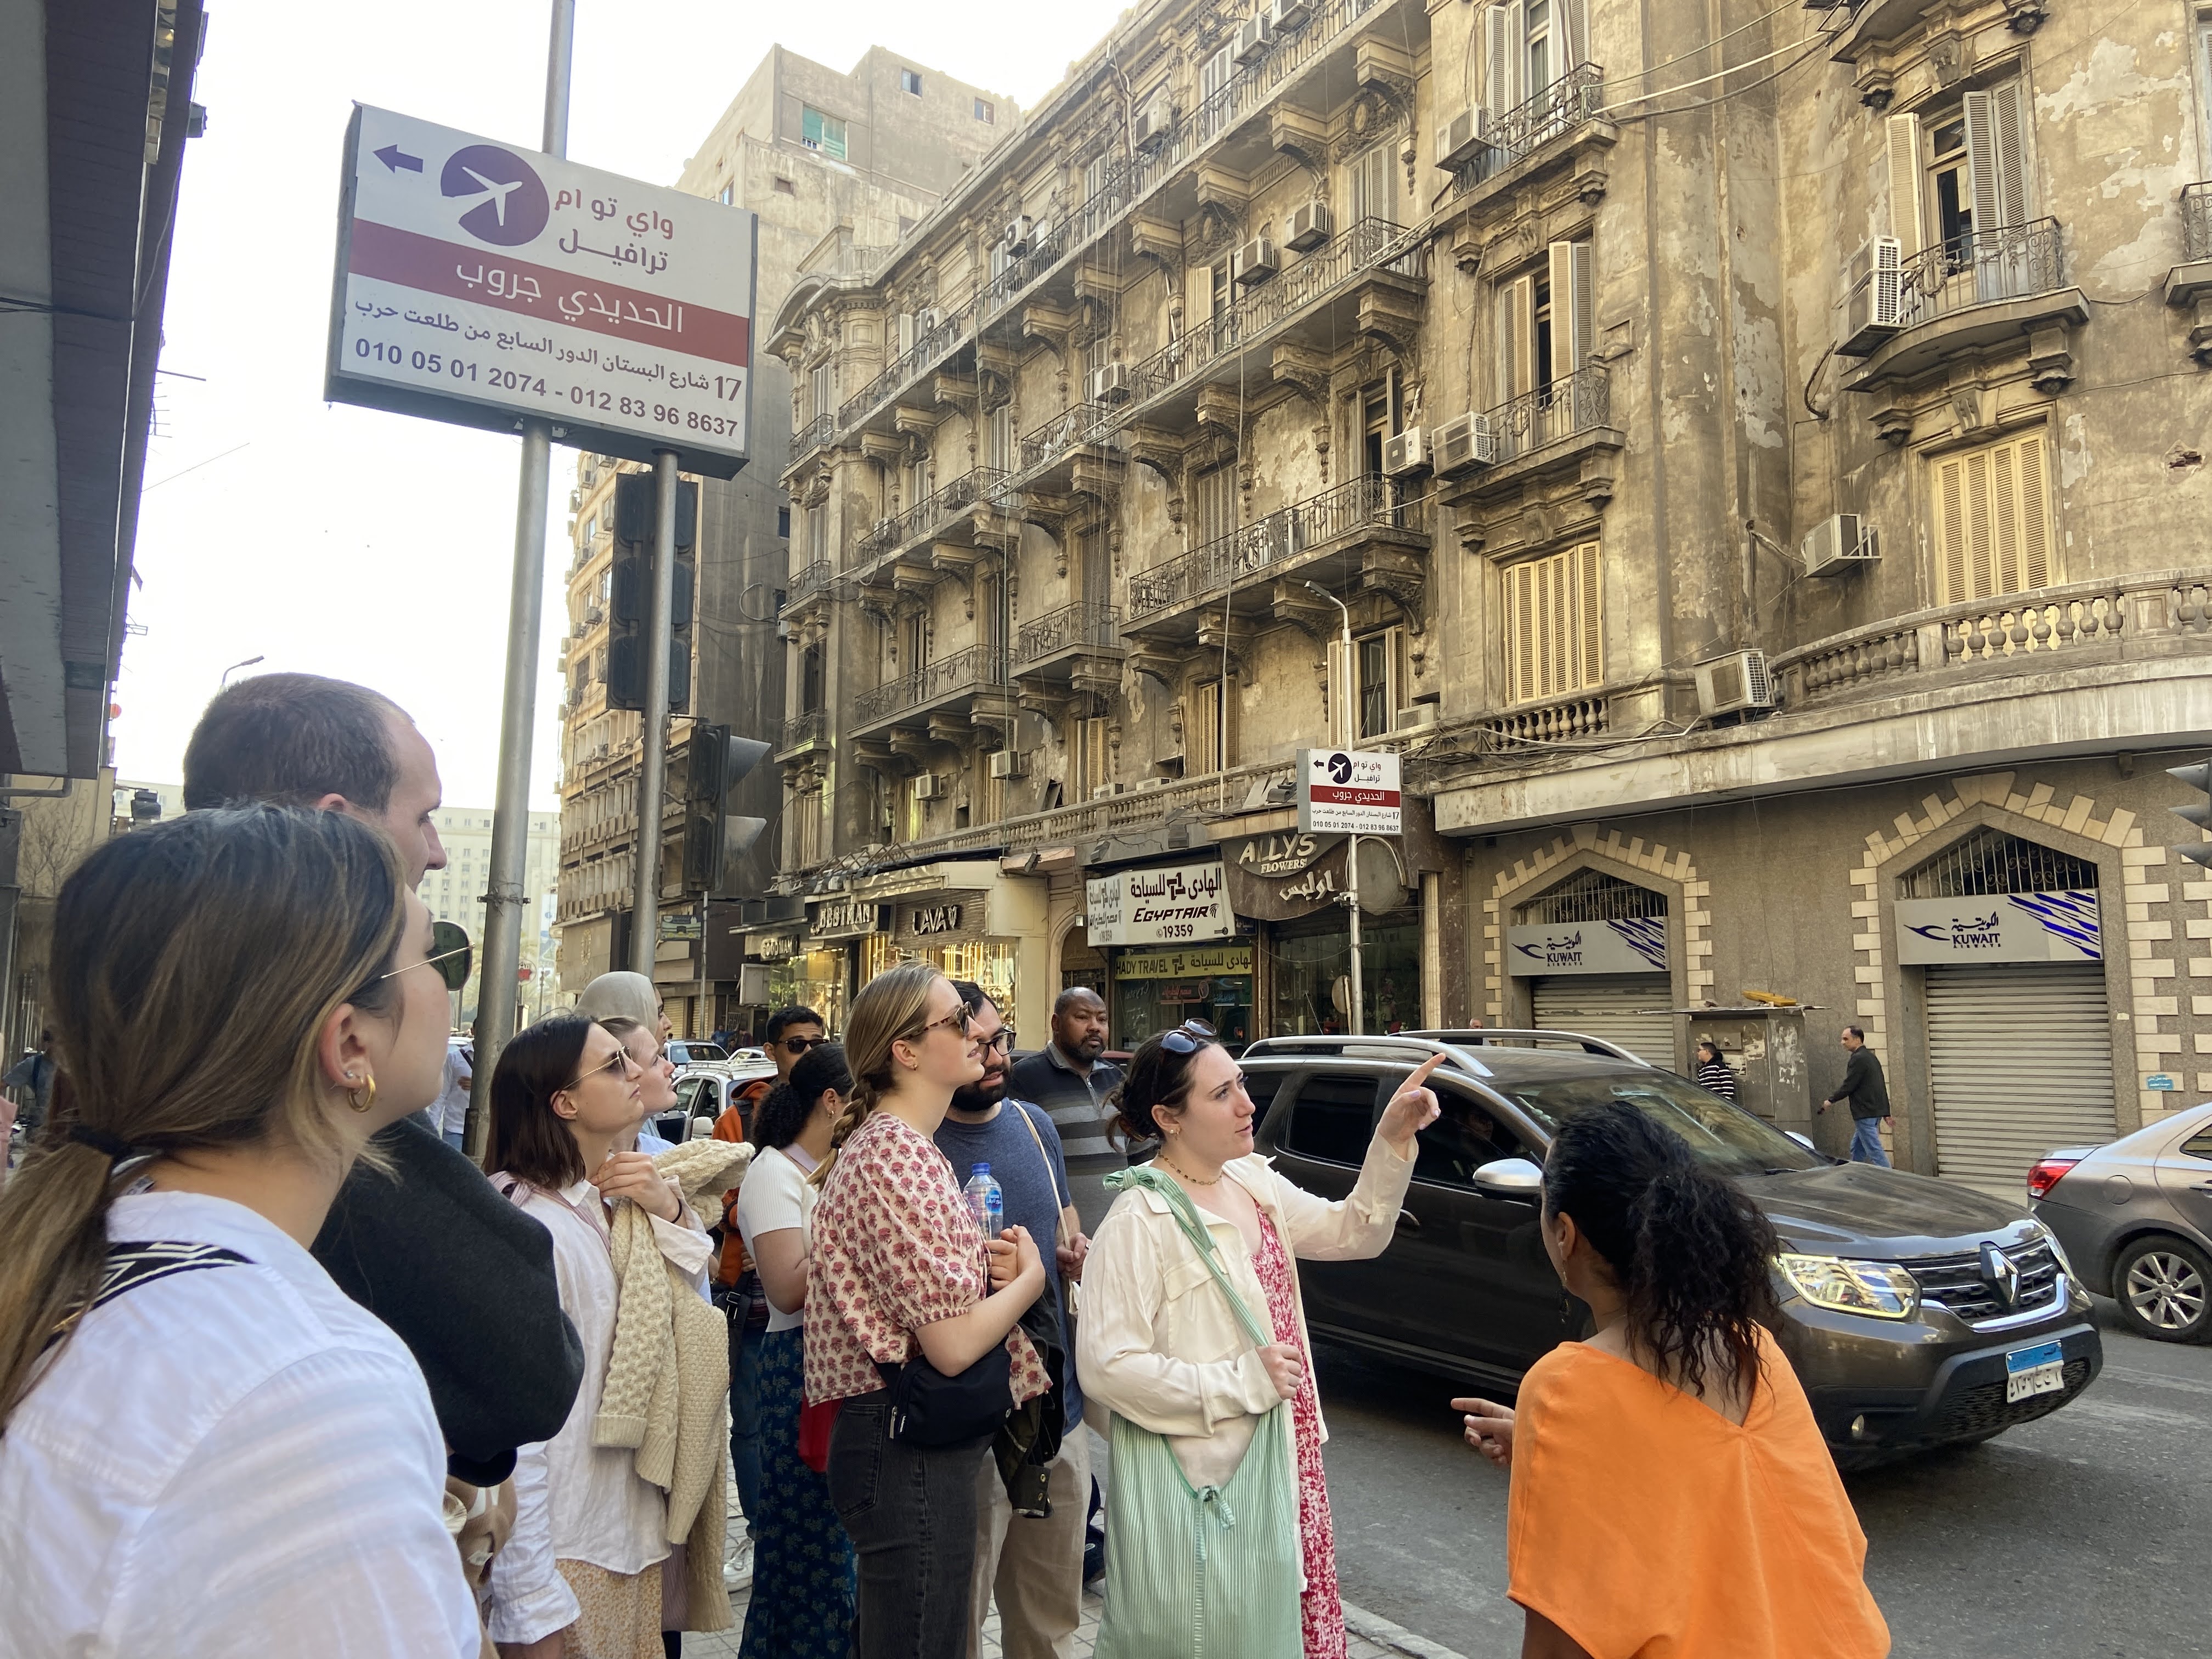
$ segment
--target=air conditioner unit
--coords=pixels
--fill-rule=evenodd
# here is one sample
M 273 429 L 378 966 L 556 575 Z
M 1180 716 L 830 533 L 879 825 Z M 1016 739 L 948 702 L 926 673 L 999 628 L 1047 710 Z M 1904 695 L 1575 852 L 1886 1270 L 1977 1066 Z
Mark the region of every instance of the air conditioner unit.
M 1148 151 L 1157 148 L 1169 138 L 1173 125 L 1172 107 L 1164 95 L 1156 97 L 1135 113 L 1132 124 L 1132 143 L 1139 151 Z
M 1123 793 L 1125 787 L 1120 781 L 1097 785 L 1091 792 L 1089 798 L 1095 800 L 1106 799 Z
M 1437 138 L 1435 166 L 1441 170 L 1454 171 L 1474 160 L 1489 147 L 1487 135 L 1489 124 L 1487 111 L 1480 106 L 1467 108 L 1447 118 L 1439 127 Z
M 586 607 L 584 618 L 586 627 L 595 626 L 604 620 L 605 613 L 603 609 L 599 604 L 593 604 Z
M 988 770 L 989 777 L 995 780 L 1017 779 L 1027 775 L 1027 757 L 1024 751 L 1009 749 L 1002 749 L 993 753 L 988 757 Z
M 1401 476 L 1419 470 L 1427 464 L 1423 428 L 1413 427 L 1384 440 L 1382 461 L 1383 472 L 1393 477 Z
M 1327 243 L 1333 233 L 1333 221 L 1329 204 L 1325 201 L 1315 200 L 1294 209 L 1290 216 L 1285 246 L 1294 251 L 1306 252 Z
M 1231 281 L 1241 285 L 1256 285 L 1276 276 L 1279 270 L 1279 256 L 1273 240 L 1263 237 L 1249 241 L 1237 251 L 1231 259 Z
M 1876 237 L 1853 254 L 1846 269 L 1847 291 L 1844 302 L 1845 313 L 1843 337 L 1837 347 L 1838 355 L 1858 357 L 1868 356 L 1901 329 L 1904 302 L 1901 243 L 1894 237 Z
M 1267 13 L 1272 27 L 1279 33 L 1295 30 L 1303 27 L 1310 20 L 1313 9 L 1311 0 L 1273 0 Z
M 1033 244 L 1034 221 L 1026 215 L 1018 216 L 1008 222 L 1003 234 L 1002 240 L 1009 257 L 1018 258 L 1030 253 Z
M 939 799 L 945 793 L 945 782 L 939 775 L 932 773 L 922 773 L 913 780 L 913 798 L 919 801 Z
M 1693 671 L 1700 713 L 1707 717 L 1774 708 L 1775 701 L 1764 653 L 1754 649 L 1735 652 L 1695 666 Z
M 1112 363 L 1102 367 L 1091 372 L 1089 383 L 1089 401 L 1099 404 L 1115 404 L 1127 400 L 1130 395 L 1127 368 L 1126 364 Z
M 1429 702 L 1413 705 L 1396 710 L 1392 726 L 1393 732 L 1410 732 L 1431 727 L 1437 723 L 1438 711 L 1437 703 Z
M 1237 31 L 1232 49 L 1235 58 L 1239 64 L 1251 64 L 1264 57 L 1273 43 L 1273 29 L 1268 15 L 1263 12 L 1254 16 L 1239 26 Z
M 1439 425 L 1434 429 L 1431 447 L 1431 464 L 1438 474 L 1455 473 L 1478 465 L 1490 465 L 1497 464 L 1498 445 L 1486 414 L 1471 412 Z
M 1879 560 L 1878 539 L 1875 528 L 1858 514 L 1843 514 L 1832 516 L 1815 527 L 1801 543 L 1800 556 L 1808 576 L 1837 575 Z
M 606 739 L 599 739 L 591 749 L 591 757 L 595 759 L 608 757 L 611 750 L 610 741 Z
M 577 512 L 580 507 L 583 494 L 582 489 L 574 489 L 569 493 L 568 509 L 571 514 Z
M 1165 775 L 1152 775 L 1138 780 L 1127 787 L 1129 793 L 1139 793 L 1164 787 L 1170 781 Z

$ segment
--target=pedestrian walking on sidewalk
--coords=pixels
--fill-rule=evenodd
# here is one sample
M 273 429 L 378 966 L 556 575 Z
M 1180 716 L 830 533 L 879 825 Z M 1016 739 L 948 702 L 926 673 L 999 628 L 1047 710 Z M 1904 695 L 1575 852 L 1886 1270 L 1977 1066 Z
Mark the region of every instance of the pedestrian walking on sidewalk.
M 809 1406 L 837 1402 L 826 1456 L 830 1496 L 856 1549 L 859 1583 L 854 1659 L 963 1659 L 977 1526 L 977 1469 L 1008 1410 L 1047 1391 L 1049 1378 L 1018 1322 L 1045 1288 L 1045 1270 L 1029 1233 L 1011 1225 L 987 1243 L 950 1164 L 932 1139 L 957 1088 L 982 1075 L 969 1016 L 951 981 L 933 966 L 913 962 L 883 972 L 859 991 L 846 1022 L 846 1053 L 855 1081 L 828 1157 L 812 1176 L 821 1193 L 810 1233 L 804 1389 Z
M 574 1610 L 562 1636 L 565 1659 L 633 1659 L 662 1650 L 664 1628 L 714 1628 L 729 1621 L 726 1599 L 718 1608 L 723 1424 L 716 1409 L 704 1435 L 686 1435 L 677 1411 L 692 1394 L 685 1344 L 669 1328 L 672 1288 L 631 1279 L 664 1263 L 700 1297 L 711 1247 L 694 1205 L 646 1152 L 628 1150 L 643 1117 L 640 1067 L 613 1032 L 568 1013 L 528 1026 L 502 1049 L 491 1081 L 491 1185 L 551 1234 L 563 1305 L 585 1345 L 584 1378 L 569 1419 L 548 1442 L 523 1448 L 516 1472 L 520 1526 L 539 1505 L 550 1517 L 550 1556 L 512 1569 L 495 1560 L 492 1581 L 495 1632 L 538 1626 L 564 1603 Z M 713 1559 L 704 1568 L 672 1547 L 672 1537 L 696 1537 L 688 1517 L 671 1515 L 672 1492 L 691 1485 L 711 1488 Z M 653 1261 L 618 1260 L 617 1228 L 631 1231 L 631 1208 L 647 1219 Z M 675 1439 L 670 1480 L 647 1479 L 641 1444 Z M 661 1390 L 645 1387 L 672 1341 L 676 1344 L 667 1422 L 660 1419 Z M 712 1396 L 726 1386 L 719 1354 L 714 1354 Z M 692 1479 L 699 1464 L 713 1471 L 702 1483 Z M 624 1322 L 625 1301 L 642 1298 Z
M 1700 1039 L 1696 1046 L 1697 1066 L 1693 1080 L 1698 1086 L 1733 1103 L 1737 1098 L 1737 1076 L 1721 1056 L 1717 1042 L 1711 1039 Z
M 811 1046 L 751 1115 L 751 1139 L 757 1152 L 738 1194 L 734 1223 L 757 1270 L 769 1311 L 764 1331 L 750 1341 L 757 1375 L 760 1476 L 751 1572 L 753 1589 L 745 1616 L 739 1659 L 844 1659 L 851 1647 L 856 1591 L 853 1546 L 830 1502 L 825 1477 L 802 1461 L 799 1446 L 808 1283 L 807 1238 L 818 1194 L 806 1179 L 830 1151 L 831 1135 L 853 1085 L 841 1045 Z
M 1891 1109 L 1883 1071 L 1879 1059 L 1866 1045 L 1863 1029 L 1853 1024 L 1844 1027 L 1840 1040 L 1848 1057 L 1842 1083 L 1817 1109 L 1822 1114 L 1832 1105 L 1848 1100 L 1854 1121 L 1850 1158 L 1887 1168 L 1892 1164 L 1881 1141 L 1881 1129 L 1891 1122 Z
M 981 1654 L 982 1626 L 995 1599 L 1000 1619 L 1000 1643 L 1005 1659 L 1074 1659 L 1081 1609 L 1085 1540 L 1091 1478 L 1086 1437 L 1080 1433 L 1082 1400 L 1071 1359 L 1062 1389 L 1062 1428 L 1058 1453 L 1044 1466 L 1048 1516 L 1016 1515 L 997 1460 L 987 1458 L 978 1474 L 979 1526 L 967 1653 L 973 1659 Z M 1073 1354 L 1063 1287 L 1079 1279 L 1089 1246 L 1076 1218 L 1057 1130 L 1042 1109 L 1007 1094 L 1008 1054 L 1014 1037 L 990 995 L 973 981 L 953 981 L 972 1019 L 983 1077 L 955 1090 L 949 1111 L 934 1137 L 957 1176 L 987 1163 L 1003 1191 L 1005 1218 L 1039 1241 L 1048 1281 L 1045 1297 L 1058 1324 L 1061 1352 Z M 1041 1247 L 1048 1237 L 1058 1246 L 1048 1254 Z
M 1112 1412 L 1106 1604 L 1097 1645 L 1098 1659 L 1141 1659 L 1194 1650 L 1249 1659 L 1341 1659 L 1347 1647 L 1321 1449 L 1328 1436 L 1311 1372 L 1310 1349 L 1294 1259 L 1353 1260 L 1377 1256 L 1390 1243 L 1413 1171 L 1417 1134 L 1440 1110 L 1427 1081 L 1441 1056 L 1414 1070 L 1385 1107 L 1350 1196 L 1331 1202 L 1294 1187 L 1252 1150 L 1255 1109 L 1238 1067 L 1206 1025 L 1194 1020 L 1149 1039 L 1135 1054 L 1117 1104 L 1123 1131 L 1163 1143 L 1154 1161 L 1108 1178 L 1121 1192 L 1097 1234 L 1086 1264 L 1077 1353 L 1085 1394 Z
M 1512 1472 L 1508 1518 L 1509 1595 L 1525 1610 L 1524 1659 L 1882 1659 L 1889 1633 L 1863 1579 L 1865 1540 L 1800 1382 L 1766 1328 L 1777 1318 L 1769 1276 L 1778 1242 L 1764 1216 L 1735 1185 L 1703 1166 L 1680 1137 L 1626 1103 L 1592 1105 L 1562 1123 L 1546 1162 L 1540 1215 L 1542 1243 L 1566 1290 L 1591 1310 L 1595 1334 L 1553 1349 L 1525 1375 L 1516 1413 L 1480 1400 L 1460 1400 L 1468 1440 Z
M 1107 1007 L 1097 992 L 1080 986 L 1063 989 L 1054 1000 L 1048 1045 L 1012 1066 L 1006 1086 L 1013 1096 L 1044 1109 L 1059 1132 L 1081 1224 L 1096 1225 L 1111 1200 L 1104 1184 L 1105 1176 L 1127 1165 L 1127 1155 L 1108 1138 L 1115 1117 L 1109 1097 L 1124 1079 L 1121 1069 L 1102 1057 L 1109 1043 Z
M 422 1373 L 392 1331 L 346 1297 L 308 1250 L 349 1170 L 378 1135 L 436 1096 L 448 1021 L 447 992 L 428 961 L 432 922 L 383 836 L 336 814 L 253 806 L 194 813 L 105 843 L 68 879 L 58 902 L 51 999 L 64 1077 L 54 1125 L 0 1198 L 0 1653 L 96 1653 L 210 1659 L 275 1650 L 374 1659 L 397 1654 L 475 1659 L 483 1634 L 444 1515 L 447 1449 Z
M 520 1445 L 550 1438 L 567 1419 L 582 1373 L 583 1353 L 562 1306 L 547 1234 L 493 1193 L 477 1167 L 414 1120 L 386 1127 L 343 1186 L 312 1249 L 338 1287 L 396 1333 L 420 1365 L 449 1451 L 448 1474 L 477 1486 L 507 1480 Z M 434 822 L 441 789 L 434 754 L 404 710 L 368 688 L 317 676 L 280 672 L 240 680 L 212 699 L 191 738 L 184 760 L 184 799 L 189 811 L 252 800 L 339 812 L 380 831 L 399 852 L 403 884 L 411 890 L 447 861 Z M 436 1023 L 449 1030 L 450 1009 Z

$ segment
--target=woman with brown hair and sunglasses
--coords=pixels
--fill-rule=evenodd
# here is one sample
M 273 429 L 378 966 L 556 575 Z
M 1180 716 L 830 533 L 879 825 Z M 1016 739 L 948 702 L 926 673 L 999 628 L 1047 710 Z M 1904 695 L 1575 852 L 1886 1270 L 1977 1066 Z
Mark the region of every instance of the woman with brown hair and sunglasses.
M 951 981 L 933 965 L 911 962 L 877 975 L 855 996 L 846 1026 L 846 1057 L 854 1082 L 827 1155 L 811 1177 L 821 1192 L 808 1237 L 803 1390 L 809 1407 L 835 1404 L 826 1467 L 830 1499 L 854 1543 L 859 1571 L 854 1659 L 961 1659 L 967 1650 L 980 1461 L 1007 1410 L 1046 1391 L 1049 1381 L 1029 1340 L 1014 1328 L 1047 1284 L 1037 1246 L 1019 1226 L 985 1241 L 948 1160 L 933 1139 L 957 1088 L 984 1075 L 967 1009 Z
M 1077 1359 L 1084 1394 L 1111 1409 L 1112 1501 L 1108 1507 L 1108 1594 L 1097 1648 L 1102 1659 L 1218 1649 L 1256 1659 L 1342 1659 L 1346 1645 L 1320 1445 L 1325 1439 L 1294 1257 L 1347 1261 L 1376 1256 L 1389 1244 L 1414 1165 L 1416 1134 L 1440 1109 L 1426 1083 L 1440 1058 L 1414 1071 L 1385 1108 L 1350 1196 L 1332 1203 L 1295 1187 L 1253 1152 L 1254 1107 L 1237 1066 L 1206 1024 L 1191 1020 L 1140 1045 L 1115 1100 L 1122 1132 L 1160 1146 L 1153 1163 L 1107 1176 L 1120 1194 L 1094 1237 L 1085 1267 Z

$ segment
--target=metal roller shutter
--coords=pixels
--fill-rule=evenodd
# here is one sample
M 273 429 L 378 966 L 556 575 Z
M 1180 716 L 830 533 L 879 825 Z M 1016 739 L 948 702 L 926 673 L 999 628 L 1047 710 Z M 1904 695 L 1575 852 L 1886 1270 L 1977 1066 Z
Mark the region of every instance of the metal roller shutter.
M 1535 979 L 1532 988 L 1535 1025 L 1577 1032 L 1613 1041 L 1656 1066 L 1675 1070 L 1674 1017 L 1666 1012 L 1672 1003 L 1671 981 L 1667 975 L 1549 975 Z
M 2101 964 L 1930 967 L 1925 977 L 1929 1088 L 1939 1173 L 2019 1200 L 2033 1163 L 2057 1146 L 2112 1139 L 2116 1124 L 2105 971 Z

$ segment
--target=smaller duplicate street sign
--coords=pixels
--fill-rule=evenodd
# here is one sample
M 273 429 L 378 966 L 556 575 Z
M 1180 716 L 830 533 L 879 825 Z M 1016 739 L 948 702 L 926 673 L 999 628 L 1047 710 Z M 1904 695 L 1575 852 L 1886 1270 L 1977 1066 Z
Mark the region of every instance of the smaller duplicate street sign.
M 1391 752 L 1316 749 L 1297 751 L 1297 828 L 1301 832 L 1396 836 L 1402 833 L 1400 757 Z

